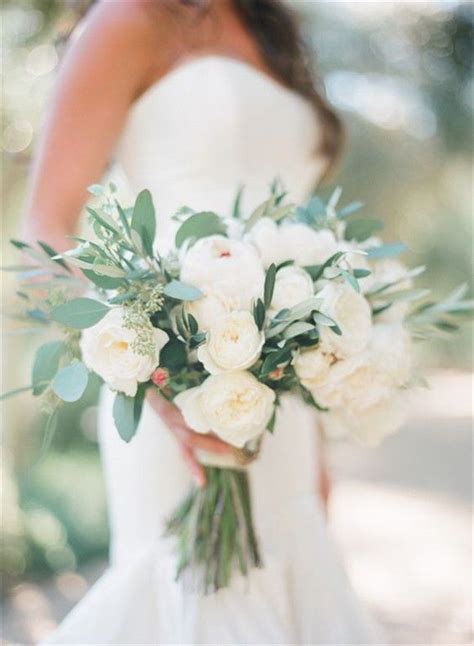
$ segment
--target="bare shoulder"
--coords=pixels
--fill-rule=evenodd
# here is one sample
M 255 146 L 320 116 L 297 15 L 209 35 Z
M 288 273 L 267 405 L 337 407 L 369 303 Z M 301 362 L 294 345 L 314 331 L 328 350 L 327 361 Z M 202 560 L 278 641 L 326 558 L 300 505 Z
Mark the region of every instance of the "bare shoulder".
M 78 28 L 72 39 L 69 52 L 66 57 L 73 66 L 78 66 L 96 75 L 105 74 L 109 81 L 114 81 L 119 75 L 119 83 L 133 84 L 132 92 L 137 96 L 152 82 L 169 68 L 179 55 L 179 36 L 175 15 L 166 8 L 167 2 L 152 0 L 100 0 L 92 9 Z

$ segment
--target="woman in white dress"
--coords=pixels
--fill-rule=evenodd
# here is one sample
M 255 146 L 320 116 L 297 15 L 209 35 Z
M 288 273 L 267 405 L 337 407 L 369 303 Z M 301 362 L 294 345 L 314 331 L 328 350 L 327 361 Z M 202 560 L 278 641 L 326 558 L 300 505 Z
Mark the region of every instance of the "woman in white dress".
M 272 179 L 279 177 L 294 200 L 303 200 L 336 158 L 342 131 L 336 116 L 315 90 L 290 10 L 276 0 L 104 0 L 92 9 L 67 51 L 34 166 L 25 230 L 29 240 L 42 239 L 62 250 L 74 230 L 90 184 L 100 179 L 110 160 L 116 161 L 131 195 L 146 187 L 153 191 L 158 215 L 156 247 L 164 250 L 173 238 L 172 215 L 181 204 L 228 214 L 239 185 L 244 185 L 243 208 L 249 210 L 265 198 Z M 204 473 L 195 456 L 198 449 L 226 454 L 227 446 L 217 439 L 201 436 L 186 427 L 178 410 L 155 395 L 148 400 L 138 433 L 129 446 L 118 438 L 111 416 L 111 393 L 103 392 L 100 410 L 99 430 L 109 508 L 112 541 L 110 569 L 47 641 L 52 644 L 346 644 L 379 643 L 350 588 L 328 534 L 323 501 L 327 487 L 319 446 L 315 413 L 290 396 L 284 400 L 274 435 L 266 439 L 262 456 L 250 469 L 256 524 L 265 560 L 264 568 L 252 572 L 248 582 L 236 577 L 229 588 L 203 598 L 174 582 L 174 556 L 169 542 L 162 538 L 164 521 L 192 481 L 204 486 Z

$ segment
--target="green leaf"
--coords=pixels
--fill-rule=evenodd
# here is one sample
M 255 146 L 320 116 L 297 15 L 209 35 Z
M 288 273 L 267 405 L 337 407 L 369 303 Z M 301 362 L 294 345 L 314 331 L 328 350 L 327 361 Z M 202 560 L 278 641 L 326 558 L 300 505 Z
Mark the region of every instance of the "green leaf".
M 195 240 L 213 235 L 225 235 L 227 231 L 225 223 L 215 212 L 199 212 L 189 217 L 179 228 L 176 234 L 175 241 L 176 246 L 179 248 L 189 239 Z
M 87 211 L 92 218 L 94 220 L 104 228 L 114 235 L 121 235 L 121 232 L 119 228 L 112 218 L 104 213 L 100 214 L 94 209 L 90 207 L 86 207 Z
M 66 263 L 62 257 L 57 257 L 59 256 L 58 252 L 46 243 L 44 242 L 38 241 L 38 245 L 44 250 L 47 255 L 51 258 L 58 264 L 71 273 L 71 270 Z
M 347 225 L 345 232 L 345 240 L 355 240 L 359 242 L 363 242 L 379 231 L 383 229 L 384 225 L 380 220 L 366 218 L 353 220 Z
M 337 216 L 339 219 L 343 219 L 347 217 L 353 213 L 361 209 L 364 205 L 364 203 L 360 201 L 355 201 L 343 207 L 337 212 Z
M 91 327 L 97 323 L 108 313 L 110 308 L 106 305 L 98 301 L 88 298 L 83 297 L 74 299 L 56 307 L 51 311 L 51 319 L 65 326 L 77 329 L 85 329 Z
M 232 217 L 236 219 L 240 219 L 241 217 L 241 204 L 244 187 L 242 184 L 238 189 L 234 200 L 232 211 Z
M 169 371 L 176 372 L 187 365 L 187 354 L 186 345 L 175 337 L 170 339 L 160 352 L 160 366 L 167 368 Z
M 298 336 L 306 333 L 314 329 L 314 325 L 310 323 L 298 321 L 290 325 L 284 330 L 283 334 L 283 338 L 287 340 Z
M 63 368 L 57 373 L 52 382 L 52 389 L 59 398 L 67 402 L 74 402 L 79 400 L 84 393 L 88 383 L 89 377 L 89 373 L 85 364 L 80 361 L 76 361 Z
M 112 278 L 123 278 L 127 275 L 124 270 L 116 266 L 112 265 L 103 264 L 99 262 L 94 262 L 92 271 L 100 275 L 106 276 Z
M 291 346 L 287 345 L 282 348 L 278 350 L 270 352 L 265 359 L 261 368 L 260 373 L 261 376 L 265 376 L 277 368 L 286 363 L 291 359 L 292 355 Z
M 109 290 L 116 289 L 121 286 L 123 281 L 117 278 L 113 278 L 99 274 L 96 274 L 93 270 L 87 269 L 82 269 L 83 274 L 93 283 L 98 287 L 102 289 Z
M 360 288 L 359 284 L 357 280 L 351 272 L 342 269 L 341 268 L 340 273 L 356 292 L 360 293 Z
M 127 217 L 127 215 L 125 211 L 119 202 L 116 199 L 116 207 L 119 214 L 119 217 L 123 227 L 127 235 L 130 237 L 131 230 L 129 221 Z
M 266 273 L 265 281 L 264 286 L 264 297 L 263 301 L 266 309 L 270 307 L 272 300 L 274 291 L 276 275 L 277 272 L 276 265 L 272 263 L 268 269 Z
M 58 371 L 60 359 L 65 348 L 63 342 L 59 341 L 53 341 L 40 346 L 36 353 L 32 371 L 32 375 L 33 393 L 35 396 L 41 394 L 47 386 L 47 385 L 54 377 Z
M 153 256 L 153 246 L 156 230 L 156 222 L 155 209 L 150 191 L 145 189 L 138 194 L 134 207 L 131 223 L 131 227 L 141 238 L 146 253 L 151 257 Z
M 254 303 L 253 310 L 253 315 L 255 323 L 259 330 L 262 330 L 265 320 L 266 313 L 266 309 L 263 302 L 260 298 Z
M 369 259 L 377 259 L 397 256 L 405 252 L 407 248 L 405 244 L 400 242 L 395 243 L 387 244 L 374 247 L 367 249 L 367 254 Z
M 272 415 L 266 427 L 266 428 L 269 432 L 273 434 L 275 428 L 277 413 L 277 408 L 275 407 L 273 411 Z
M 3 401 L 17 395 L 18 394 L 32 390 L 34 386 L 32 385 L 27 385 L 29 386 L 20 387 L 6 392 L 1 394 L 0 397 L 0 401 Z
M 102 185 L 98 184 L 93 184 L 88 187 L 88 192 L 97 197 L 104 195 L 105 191 L 104 187 Z
M 141 415 L 146 389 L 140 386 L 135 397 L 129 397 L 122 393 L 117 393 L 113 405 L 113 416 L 116 427 L 121 438 L 126 442 L 130 442 L 137 430 Z
M 320 325 L 332 327 L 332 326 L 336 325 L 336 322 L 331 318 L 318 311 L 313 313 L 313 318 L 315 322 L 316 323 Z
M 164 290 L 164 294 L 169 297 L 179 300 L 188 301 L 194 301 L 199 299 L 203 297 L 203 293 L 197 288 L 193 286 L 178 280 L 173 280 L 165 286 Z

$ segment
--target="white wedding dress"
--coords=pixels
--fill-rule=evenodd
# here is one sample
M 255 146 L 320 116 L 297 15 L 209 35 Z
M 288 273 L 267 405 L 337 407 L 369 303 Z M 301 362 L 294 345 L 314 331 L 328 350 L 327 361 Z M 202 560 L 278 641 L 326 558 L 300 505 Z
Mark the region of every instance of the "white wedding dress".
M 250 467 L 255 517 L 265 567 L 253 571 L 247 582 L 238 575 L 229 588 L 203 598 L 174 582 L 175 559 L 171 540 L 162 538 L 164 521 L 191 484 L 174 439 L 156 414 L 146 407 L 136 436 L 129 446 L 118 437 L 111 415 L 112 394 L 104 392 L 100 410 L 100 438 L 108 497 L 112 540 L 110 568 L 46 643 L 64 644 L 361 644 L 380 643 L 353 594 L 329 535 L 324 514 L 316 490 L 318 461 L 315 413 L 293 397 L 285 398 L 274 433 L 266 437 L 260 459 Z M 169 217 L 183 204 L 228 215 L 239 185 L 245 185 L 242 204 L 246 212 L 267 197 L 270 182 L 278 176 L 295 201 L 304 199 L 321 174 L 324 164 L 316 154 L 320 130 L 312 108 L 303 98 L 247 64 L 217 55 L 185 62 L 153 86 L 134 104 L 115 155 L 133 194 L 148 187 L 154 195 L 158 221 L 156 244 L 163 248 L 171 244 L 175 224 Z

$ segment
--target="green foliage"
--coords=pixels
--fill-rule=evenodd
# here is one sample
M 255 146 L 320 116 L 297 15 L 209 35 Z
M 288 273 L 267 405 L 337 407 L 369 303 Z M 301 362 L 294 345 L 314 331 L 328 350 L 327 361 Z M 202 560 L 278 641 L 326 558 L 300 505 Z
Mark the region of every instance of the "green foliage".
M 32 373 L 33 395 L 39 395 L 45 390 L 47 386 L 57 373 L 59 366 L 60 359 L 66 348 L 62 341 L 53 341 L 40 346 L 37 350 L 33 366 Z
M 153 243 L 155 238 L 156 228 L 156 223 L 155 210 L 151 193 L 147 190 L 143 190 L 138 196 L 134 206 L 131 224 L 131 229 L 139 235 L 145 251 L 149 257 L 153 257 Z
M 164 287 L 163 293 L 170 298 L 183 301 L 194 301 L 202 298 L 203 294 L 198 288 L 178 280 L 173 280 Z
M 121 438 L 126 442 L 130 442 L 136 433 L 141 416 L 145 394 L 145 387 L 138 388 L 137 394 L 133 397 L 128 396 L 123 393 L 117 393 L 114 400 L 113 411 L 113 416 L 115 424 Z
M 75 361 L 60 370 L 55 376 L 51 385 L 53 391 L 59 398 L 65 402 L 76 402 L 82 397 L 87 387 L 89 378 L 89 373 L 86 366 L 80 361 Z
M 184 221 L 176 233 L 175 242 L 177 248 L 181 248 L 186 241 L 193 242 L 203 237 L 214 235 L 225 235 L 227 230 L 225 223 L 221 217 L 213 212 L 200 212 L 192 215 Z
M 78 329 L 85 329 L 95 325 L 109 312 L 110 308 L 106 305 L 93 299 L 82 297 L 67 302 L 53 309 L 51 313 L 51 319 L 56 322 L 67 327 Z

